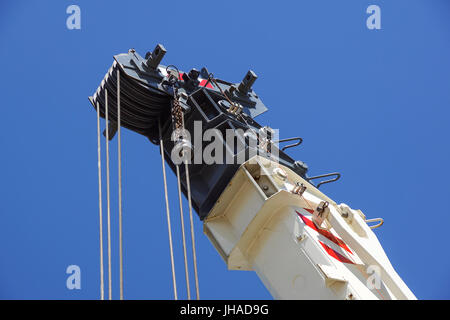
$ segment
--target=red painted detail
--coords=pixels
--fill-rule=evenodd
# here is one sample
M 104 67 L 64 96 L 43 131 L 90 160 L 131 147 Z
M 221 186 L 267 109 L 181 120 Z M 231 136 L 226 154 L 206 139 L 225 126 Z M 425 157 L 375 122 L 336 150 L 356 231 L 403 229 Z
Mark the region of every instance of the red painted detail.
M 350 264 L 354 264 L 354 262 L 353 262 L 346 257 L 331 248 L 322 242 L 320 240 L 319 242 L 328 254 L 337 260 L 341 262 Z
M 206 87 L 209 88 L 211 88 L 212 90 L 213 87 L 210 81 L 209 83 L 208 80 L 204 80 L 206 79 L 202 80 L 201 81 L 199 85 L 204 87 L 206 83 L 207 83 Z
M 351 254 L 353 254 L 353 253 L 344 242 L 344 241 L 340 239 L 333 235 L 330 231 L 326 230 L 319 229 L 311 220 L 307 218 L 297 211 L 296 212 L 305 224 L 320 234 L 341 247 Z M 314 210 L 303 208 L 309 212 L 313 213 L 315 211 Z

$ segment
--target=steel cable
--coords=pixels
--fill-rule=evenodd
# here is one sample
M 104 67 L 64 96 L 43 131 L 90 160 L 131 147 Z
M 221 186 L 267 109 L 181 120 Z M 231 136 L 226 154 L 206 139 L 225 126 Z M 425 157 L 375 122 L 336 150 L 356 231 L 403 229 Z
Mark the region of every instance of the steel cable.
M 195 279 L 196 293 L 197 300 L 200 300 L 199 287 L 198 277 L 197 262 L 194 231 L 194 225 L 193 221 L 192 208 L 191 194 L 190 181 L 188 165 L 187 161 L 185 161 L 185 174 L 186 176 L 187 194 L 189 206 L 190 228 L 191 236 L 192 252 L 193 256 L 194 272 Z
M 120 72 L 121 71 L 117 70 L 117 125 L 118 147 L 118 195 L 119 217 L 119 260 L 120 266 L 119 270 L 120 274 L 120 300 L 124 299 L 123 271 L 123 239 L 122 216 L 122 183 L 121 160 L 121 120 L 120 97 Z
M 168 229 L 169 242 L 172 274 L 173 285 L 174 295 L 174 299 L 176 300 L 178 299 L 177 295 L 177 291 L 176 278 L 174 261 L 172 236 L 171 223 L 169 204 L 168 198 L 167 183 L 165 167 L 164 147 L 163 142 L 161 130 L 161 125 L 159 120 L 158 123 L 159 134 L 160 146 L 162 164 L 162 168 L 164 185 L 165 198 L 166 206 L 166 210 Z
M 110 182 L 109 159 L 109 126 L 108 121 L 109 123 L 108 114 L 108 92 L 109 91 L 105 90 L 105 107 L 106 137 L 106 158 L 107 192 L 107 223 L 108 245 L 108 282 L 109 300 L 112 300 L 112 285 L 111 264 L 111 232 L 110 209 Z
M 97 104 L 97 127 L 98 161 L 98 178 L 99 200 L 99 234 L 100 256 L 100 299 L 104 301 L 104 264 L 103 259 L 104 261 L 103 254 L 103 224 L 102 201 L 102 193 L 101 158 L 101 150 L 100 127 L 100 109 L 98 101 Z
M 179 165 L 176 165 L 176 170 L 178 189 L 179 204 L 180 210 L 180 216 L 182 233 L 183 249 L 184 254 L 185 272 L 187 291 L 187 295 L 189 301 L 191 299 L 190 292 L 190 288 L 189 275 L 187 257 L 186 245 L 185 232 L 184 219 L 183 208 L 181 192 L 181 188 L 180 175 Z

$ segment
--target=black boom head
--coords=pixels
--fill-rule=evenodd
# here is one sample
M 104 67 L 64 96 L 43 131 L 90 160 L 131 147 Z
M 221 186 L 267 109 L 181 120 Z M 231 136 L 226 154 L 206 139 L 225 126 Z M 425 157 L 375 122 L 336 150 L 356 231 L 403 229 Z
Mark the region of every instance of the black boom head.
M 190 133 L 191 141 L 183 137 L 180 141 L 191 148 L 193 152 L 192 159 L 202 152 L 206 142 L 195 143 L 192 139 L 199 134 L 194 132 L 196 124 L 201 124 L 200 137 L 207 130 L 216 130 L 226 136 L 227 129 L 247 133 L 236 138 L 243 147 L 241 151 L 230 147 L 224 139 L 220 141 L 224 148 L 224 159 L 236 159 L 243 155 L 246 160 L 253 150 L 264 156 L 269 151 L 276 150 L 276 160 L 282 164 L 289 167 L 302 176 L 306 175 L 307 167 L 303 162 L 295 161 L 282 150 L 278 150 L 278 145 L 268 137 L 265 142 L 255 136 L 269 131 L 257 123 L 253 118 L 268 110 L 252 87 L 258 77 L 251 69 L 240 83 L 232 83 L 215 78 L 206 68 L 190 70 L 187 74 L 172 65 L 166 66 L 160 64 L 167 51 L 160 43 L 152 52 L 148 52 L 143 59 L 133 48 L 124 54 L 114 55 L 114 63 L 108 71 L 94 95 L 89 98 L 95 109 L 99 108 L 100 116 L 105 118 L 107 105 L 111 131 L 108 137 L 112 138 L 117 127 L 118 103 L 120 101 L 120 122 L 122 126 L 145 136 L 154 144 L 159 144 L 161 134 L 164 144 L 165 159 L 174 172 L 176 167 L 172 157 L 172 151 L 178 142 L 173 136 L 173 131 L 180 125 Z M 239 162 L 210 163 L 190 161 L 189 168 L 192 193 L 192 204 L 202 220 L 206 216 L 239 167 Z M 177 118 L 173 108 L 175 99 L 183 115 L 181 123 Z M 182 181 L 182 189 L 186 194 L 186 184 Z M 184 174 L 184 166 L 180 166 L 182 178 Z M 258 141 L 252 145 L 252 139 Z

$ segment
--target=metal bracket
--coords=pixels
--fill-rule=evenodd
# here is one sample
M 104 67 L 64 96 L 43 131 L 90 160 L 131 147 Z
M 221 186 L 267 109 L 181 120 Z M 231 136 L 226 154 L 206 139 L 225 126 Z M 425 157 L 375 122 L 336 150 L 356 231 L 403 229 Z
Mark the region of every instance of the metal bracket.
M 152 53 L 148 52 L 145 57 L 146 61 L 145 60 L 144 65 L 148 68 L 152 70 L 156 70 L 161 61 L 166 53 L 167 52 L 163 45 L 159 44 L 158 44 L 153 51 Z
M 328 225 L 327 223 L 328 227 L 323 228 L 322 226 L 323 222 L 327 219 L 330 211 L 329 206 L 329 202 L 325 201 L 321 201 L 316 209 L 313 213 L 313 217 L 312 219 L 316 226 L 321 229 L 325 230 L 329 229 L 329 223 Z
M 316 210 L 321 218 L 326 208 L 328 208 L 329 204 L 327 201 L 322 201 L 318 206 Z
M 113 139 L 118 129 L 117 123 L 112 121 L 109 121 L 108 130 L 108 137 L 110 141 Z M 106 138 L 107 137 L 106 130 L 106 128 L 103 132 L 103 136 Z
M 252 85 L 253 85 L 257 78 L 257 75 L 251 70 L 249 70 L 246 75 L 244 79 L 241 82 L 238 87 L 238 91 L 242 94 L 247 95 L 250 90 L 252 89 Z
M 306 191 L 307 187 L 302 183 L 297 182 L 295 187 L 293 188 L 292 193 L 302 196 L 305 191 Z

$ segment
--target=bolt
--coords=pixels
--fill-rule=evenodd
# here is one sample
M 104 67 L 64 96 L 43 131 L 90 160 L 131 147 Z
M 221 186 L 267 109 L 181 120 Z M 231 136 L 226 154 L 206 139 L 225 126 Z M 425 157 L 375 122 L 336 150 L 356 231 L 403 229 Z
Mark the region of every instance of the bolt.
M 275 176 L 281 180 L 284 181 L 287 179 L 287 175 L 285 171 L 280 168 L 275 168 L 274 171 Z

